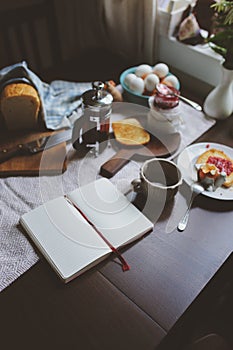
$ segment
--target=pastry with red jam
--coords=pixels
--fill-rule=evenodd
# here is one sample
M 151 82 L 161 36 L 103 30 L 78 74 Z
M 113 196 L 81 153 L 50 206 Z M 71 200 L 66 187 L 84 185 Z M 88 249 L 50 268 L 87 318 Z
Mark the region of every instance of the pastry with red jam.
M 229 157 L 223 151 L 213 148 L 206 151 L 199 156 L 196 162 L 196 166 L 198 173 L 198 181 L 202 183 L 204 186 L 213 190 L 217 187 L 223 186 L 228 188 L 233 186 L 233 160 Z

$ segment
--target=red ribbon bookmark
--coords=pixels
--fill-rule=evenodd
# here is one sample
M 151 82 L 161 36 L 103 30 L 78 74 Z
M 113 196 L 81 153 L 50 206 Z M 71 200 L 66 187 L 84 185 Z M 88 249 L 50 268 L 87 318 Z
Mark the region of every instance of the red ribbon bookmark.
M 118 258 L 122 264 L 122 269 L 123 271 L 127 271 L 130 270 L 130 267 L 122 255 L 118 250 L 118 249 L 113 246 L 106 238 L 98 229 L 87 217 L 74 202 L 72 202 L 65 194 L 64 197 L 67 201 L 69 203 L 80 213 L 83 217 L 94 229 L 97 233 L 104 241 L 115 254 Z

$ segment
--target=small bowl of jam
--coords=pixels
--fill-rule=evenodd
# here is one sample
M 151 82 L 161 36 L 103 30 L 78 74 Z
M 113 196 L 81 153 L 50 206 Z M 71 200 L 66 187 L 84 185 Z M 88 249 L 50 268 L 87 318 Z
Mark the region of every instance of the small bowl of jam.
M 179 102 L 179 94 L 180 94 L 179 90 L 178 90 L 173 87 L 167 87 L 166 85 L 162 84 L 157 84 L 159 85 L 157 89 L 157 91 L 154 97 L 154 105 L 159 108 L 164 109 L 170 109 L 175 107 L 178 106 Z

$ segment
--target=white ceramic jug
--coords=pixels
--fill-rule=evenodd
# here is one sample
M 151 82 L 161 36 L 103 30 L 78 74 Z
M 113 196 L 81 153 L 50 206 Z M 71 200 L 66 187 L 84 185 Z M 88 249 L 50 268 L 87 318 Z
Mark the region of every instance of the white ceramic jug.
M 222 79 L 221 83 L 212 90 L 207 97 L 204 102 L 203 108 L 206 115 L 215 119 L 225 119 L 231 115 L 233 111 L 233 70 L 228 70 L 222 66 Z

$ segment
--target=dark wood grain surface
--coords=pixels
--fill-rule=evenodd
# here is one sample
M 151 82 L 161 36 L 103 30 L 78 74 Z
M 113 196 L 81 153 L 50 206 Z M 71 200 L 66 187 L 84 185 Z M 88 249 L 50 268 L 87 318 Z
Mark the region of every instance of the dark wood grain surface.
M 3 349 L 87 349 L 154 349 L 166 333 L 150 317 L 139 308 L 98 272 L 94 270 L 88 272 L 68 285 L 64 285 L 45 262 L 41 260 L 38 264 L 25 274 L 6 290 L 2 292 L 0 297 L 1 319 L 1 343 Z
M 189 315 L 193 315 L 192 308 L 197 305 L 203 294 L 219 272 L 233 250 L 233 201 L 220 201 L 200 196 L 193 206 L 189 224 L 183 234 L 175 230 L 169 234 L 165 233 L 165 222 L 162 217 L 160 223 L 152 233 L 126 249 L 123 254 L 133 267 L 129 271 L 123 274 L 116 260 L 112 257 L 67 285 L 62 284 L 43 258 L 33 267 L 0 294 L 1 326 L 1 345 L 3 349 L 23 348 L 28 349 L 128 349 L 154 349 L 160 347 L 173 334 L 173 348 L 165 345 L 164 349 L 175 349 L 175 336 L 184 336 L 179 325 L 189 324 Z M 233 147 L 233 118 L 219 122 L 197 141 L 218 142 Z

